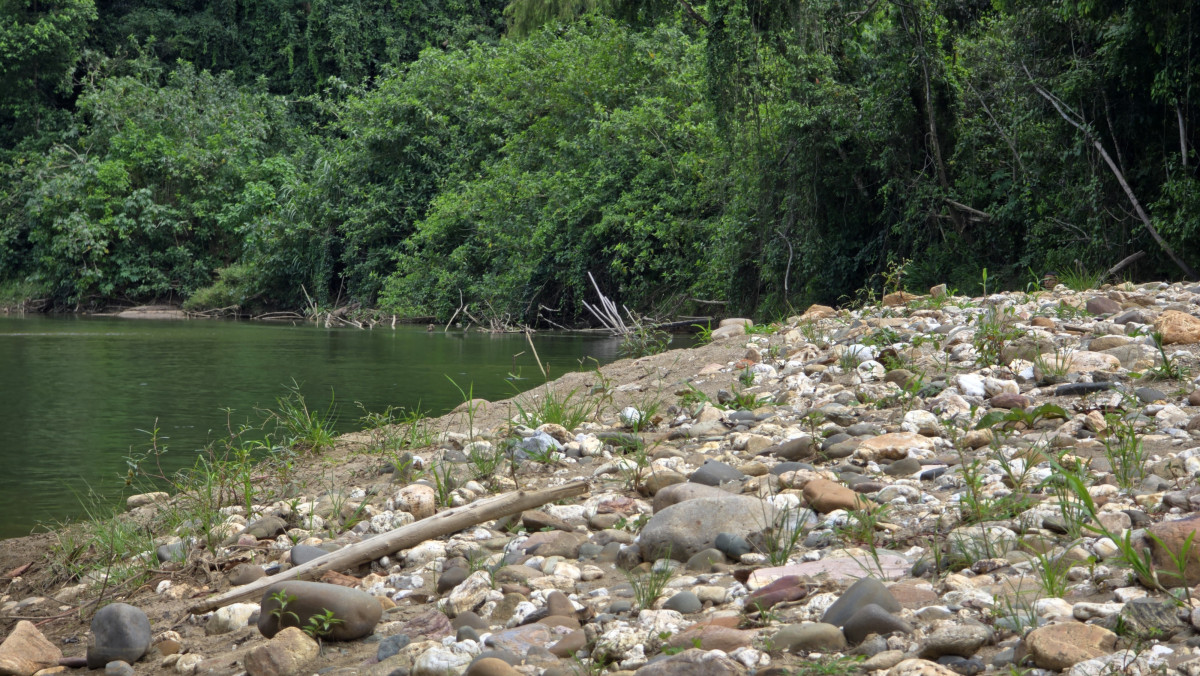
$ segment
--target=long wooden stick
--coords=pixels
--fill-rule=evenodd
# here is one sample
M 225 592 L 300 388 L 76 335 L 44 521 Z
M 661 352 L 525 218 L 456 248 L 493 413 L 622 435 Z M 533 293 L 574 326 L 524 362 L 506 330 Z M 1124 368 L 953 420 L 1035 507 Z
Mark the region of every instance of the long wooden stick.
M 514 514 L 558 500 L 583 494 L 589 489 L 586 481 L 576 481 L 559 486 L 535 491 L 517 491 L 486 499 L 461 507 L 447 510 L 427 518 L 333 552 L 273 576 L 264 578 L 200 602 L 189 609 L 195 615 L 255 596 L 271 585 L 289 579 L 317 579 L 326 571 L 357 567 L 362 564 L 416 545 L 433 538 L 452 533 L 482 522 Z

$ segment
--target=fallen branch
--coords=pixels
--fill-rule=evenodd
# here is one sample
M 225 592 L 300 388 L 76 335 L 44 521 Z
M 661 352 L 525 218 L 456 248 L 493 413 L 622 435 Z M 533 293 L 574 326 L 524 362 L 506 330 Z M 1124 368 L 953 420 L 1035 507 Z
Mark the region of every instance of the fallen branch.
M 1180 258 L 1161 236 L 1144 210 L 1124 175 L 1101 142 L 1091 131 L 1085 120 L 1073 119 L 1074 111 L 1063 110 L 1067 105 L 1037 84 L 1027 67 L 1022 63 L 1022 67 L 1035 91 L 1050 103 L 1063 119 L 1083 134 L 1086 139 L 1095 147 L 1122 188 L 1145 229 L 1168 257 L 1181 269 L 1190 281 L 1198 279 L 1196 272 Z
M 427 518 L 333 552 L 273 576 L 264 578 L 200 602 L 189 609 L 192 614 L 199 614 L 256 596 L 269 586 L 290 579 L 310 580 L 318 578 L 327 571 L 354 568 L 365 563 L 417 545 L 428 540 L 455 532 L 482 522 L 514 514 L 552 502 L 586 493 L 589 485 L 582 480 L 559 486 L 530 492 L 518 491 L 478 501 L 469 505 L 444 511 Z
M 1139 251 L 1122 260 L 1108 270 L 1101 279 L 1101 281 L 1110 277 L 1111 277 L 1121 270 L 1146 255 L 1144 251 Z

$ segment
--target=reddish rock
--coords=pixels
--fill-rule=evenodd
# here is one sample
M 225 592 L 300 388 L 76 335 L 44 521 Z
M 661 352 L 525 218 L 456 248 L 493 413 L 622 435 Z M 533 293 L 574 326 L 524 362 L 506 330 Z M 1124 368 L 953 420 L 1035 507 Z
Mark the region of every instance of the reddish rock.
M 1007 393 L 1001 393 L 991 398 L 990 403 L 993 408 L 1010 409 L 1024 409 L 1030 405 L 1030 400 L 1026 395 Z
M 809 592 L 810 588 L 799 575 L 786 575 L 751 593 L 744 604 L 748 611 L 759 611 L 766 610 L 778 604 L 804 598 Z
M 1150 547 L 1159 582 L 1168 587 L 1191 586 L 1200 584 L 1200 516 L 1193 516 L 1179 520 L 1165 521 L 1153 525 L 1148 528 Z M 1180 581 L 1173 558 L 1182 554 L 1189 535 L 1193 538 L 1184 573 L 1186 578 Z
M 870 500 L 857 494 L 852 490 L 841 484 L 825 479 L 815 479 L 807 483 L 803 490 L 803 496 L 807 504 L 820 513 L 828 513 L 838 509 L 851 510 L 868 508 L 873 504 Z

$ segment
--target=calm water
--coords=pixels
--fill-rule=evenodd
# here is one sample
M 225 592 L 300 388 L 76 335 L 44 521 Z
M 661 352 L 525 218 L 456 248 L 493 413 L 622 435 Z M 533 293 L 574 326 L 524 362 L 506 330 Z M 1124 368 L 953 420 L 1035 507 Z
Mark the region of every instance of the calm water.
M 225 430 L 227 409 L 232 409 L 234 424 L 262 421 L 255 408 L 271 407 L 295 379 L 311 407 L 325 408 L 335 394 L 339 431 L 359 429 L 360 401 L 369 411 L 382 411 L 389 405 L 443 413 L 463 400 L 447 376 L 479 397 L 500 400 L 542 381 L 524 336 L 427 332 L 423 326 L 400 326 L 369 331 L 241 322 L 132 320 L 70 317 L 0 318 L 0 538 L 24 535 L 39 525 L 81 517 L 81 498 L 94 490 L 111 502 L 122 498 L 126 455 L 147 448 L 148 435 L 139 431 L 157 427 L 166 440 L 172 468 L 187 464 L 198 450 Z M 580 361 L 590 356 L 604 364 L 615 358 L 616 342 L 610 338 L 555 334 L 535 337 L 538 354 L 553 374 L 581 368 Z

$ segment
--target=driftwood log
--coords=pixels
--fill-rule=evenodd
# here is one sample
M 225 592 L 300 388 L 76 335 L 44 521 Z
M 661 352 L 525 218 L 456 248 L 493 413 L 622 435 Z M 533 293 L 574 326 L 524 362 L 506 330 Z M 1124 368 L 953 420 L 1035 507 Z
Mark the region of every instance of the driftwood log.
M 430 539 L 455 532 L 482 522 L 514 514 L 555 501 L 584 494 L 589 489 L 586 481 L 577 481 L 536 491 L 517 491 L 485 499 L 462 507 L 449 509 L 427 518 L 333 552 L 273 576 L 267 577 L 199 602 L 188 610 L 194 614 L 203 613 L 256 596 L 268 587 L 282 581 L 291 579 L 308 580 L 318 578 L 327 571 L 358 567 L 362 564 L 419 544 Z

